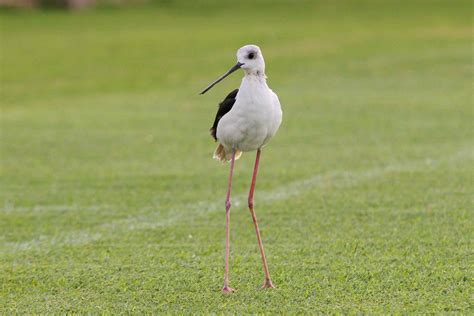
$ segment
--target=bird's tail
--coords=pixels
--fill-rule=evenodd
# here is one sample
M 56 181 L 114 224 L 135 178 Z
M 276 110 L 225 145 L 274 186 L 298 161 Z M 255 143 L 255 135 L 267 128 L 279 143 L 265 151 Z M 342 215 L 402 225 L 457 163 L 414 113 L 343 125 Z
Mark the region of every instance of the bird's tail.
M 219 144 L 215 151 L 213 155 L 213 158 L 219 161 L 223 162 L 230 161 L 232 157 L 232 153 L 231 152 L 229 153 L 226 152 L 224 146 L 221 144 Z M 235 160 L 239 159 L 242 153 L 241 151 L 237 150 L 235 156 Z

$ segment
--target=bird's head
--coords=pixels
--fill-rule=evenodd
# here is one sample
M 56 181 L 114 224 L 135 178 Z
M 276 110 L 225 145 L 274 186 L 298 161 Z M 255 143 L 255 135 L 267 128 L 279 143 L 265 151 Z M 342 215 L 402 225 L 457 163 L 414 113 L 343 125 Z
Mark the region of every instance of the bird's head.
M 263 56 L 261 51 L 259 47 L 255 45 L 247 45 L 240 48 L 237 52 L 237 61 L 241 64 L 240 68 L 244 69 L 248 73 L 257 73 L 259 72 L 263 74 L 265 69 L 265 64 Z
M 245 70 L 247 74 L 251 74 L 264 75 L 265 67 L 265 63 L 261 51 L 259 47 L 255 45 L 247 45 L 240 48 L 237 52 L 237 63 L 233 67 L 203 90 L 200 94 L 204 94 L 214 86 L 225 78 L 232 73 L 241 68 Z

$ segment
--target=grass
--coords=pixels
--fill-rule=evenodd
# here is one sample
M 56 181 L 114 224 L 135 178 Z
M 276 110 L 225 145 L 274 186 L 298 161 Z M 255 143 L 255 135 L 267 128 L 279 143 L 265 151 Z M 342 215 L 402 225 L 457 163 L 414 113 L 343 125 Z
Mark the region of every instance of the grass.
M 244 2 L 240 7 L 219 4 L 186 6 L 182 3 L 116 10 L 111 8 L 79 12 L 1 12 L 1 131 L 2 179 L 0 221 L 0 314 L 61 313 L 254 313 L 314 314 L 319 313 L 472 313 L 472 205 L 474 196 L 471 3 L 462 1 L 320 1 L 301 4 Z M 245 202 L 255 154 L 245 154 L 236 164 L 231 225 L 231 286 L 239 290 L 233 296 L 221 296 L 224 247 L 224 200 L 228 168 L 210 159 L 215 146 L 208 133 L 218 101 L 239 84 L 241 73 L 230 78 L 203 97 L 198 92 L 235 62 L 234 50 L 246 43 L 259 43 L 265 55 L 270 86 L 280 95 L 285 120 L 277 136 L 264 151 L 256 195 L 256 208 L 276 290 L 260 291 L 263 275 L 251 220 Z

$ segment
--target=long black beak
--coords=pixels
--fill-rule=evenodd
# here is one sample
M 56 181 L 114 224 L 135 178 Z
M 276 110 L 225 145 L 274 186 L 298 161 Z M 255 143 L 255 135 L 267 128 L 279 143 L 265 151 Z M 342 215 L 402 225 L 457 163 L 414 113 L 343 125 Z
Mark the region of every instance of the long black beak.
M 235 65 L 224 74 L 212 83 L 199 94 L 203 94 L 205 93 L 218 83 L 228 76 L 229 75 L 239 69 L 243 64 L 244 63 L 237 62 L 237 64 Z

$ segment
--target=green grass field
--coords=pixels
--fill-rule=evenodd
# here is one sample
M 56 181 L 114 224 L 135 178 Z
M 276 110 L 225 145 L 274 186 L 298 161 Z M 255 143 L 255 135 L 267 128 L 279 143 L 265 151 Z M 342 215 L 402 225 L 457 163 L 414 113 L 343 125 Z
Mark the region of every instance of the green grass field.
M 473 273 L 474 131 L 472 48 L 472 6 L 470 1 L 373 1 L 321 1 L 288 5 L 284 1 L 233 5 L 155 5 L 121 10 L 110 8 L 80 12 L 1 12 L 1 104 L 0 314 L 61 313 L 218 313 L 302 313 L 473 313 L 472 299 Z M 221 294 L 224 259 L 225 216 L 224 205 L 228 166 L 210 159 L 215 146 L 208 132 L 219 101 L 240 83 L 242 73 L 235 74 L 204 96 L 197 96 L 200 90 L 235 63 L 235 50 L 248 42 L 260 45 L 265 55 L 270 86 L 279 94 L 285 118 L 278 134 L 263 151 L 255 205 L 276 290 L 262 291 L 263 273 L 251 218 L 245 204 L 255 153 L 247 153 L 236 163 L 231 224 L 231 286 L 239 290 L 229 297 Z

